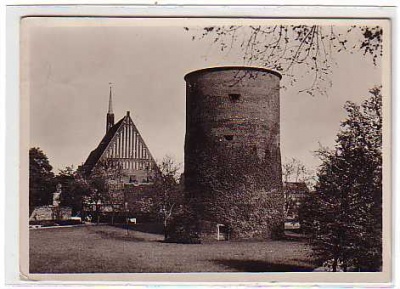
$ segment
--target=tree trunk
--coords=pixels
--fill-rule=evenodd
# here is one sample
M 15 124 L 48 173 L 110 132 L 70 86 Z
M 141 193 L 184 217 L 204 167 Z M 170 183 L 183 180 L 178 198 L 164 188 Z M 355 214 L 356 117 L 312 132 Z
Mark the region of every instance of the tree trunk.
M 97 222 L 96 222 L 98 226 L 99 224 L 100 217 L 99 212 L 99 207 L 100 206 L 96 205 L 96 213 L 97 217 L 96 215 L 97 218 Z
M 114 225 L 114 214 L 115 214 L 114 210 L 114 206 L 112 206 L 112 215 L 111 224 Z
M 343 260 L 342 259 L 343 263 L 342 261 L 343 265 L 343 272 L 347 272 L 347 262 L 345 256 L 342 256 Z
M 167 231 L 167 220 L 168 219 L 164 218 L 164 223 L 163 221 L 164 225 L 164 240 L 167 240 L 168 236 Z
M 337 265 L 338 261 L 336 257 L 335 257 L 333 262 L 332 267 L 333 272 L 337 272 Z

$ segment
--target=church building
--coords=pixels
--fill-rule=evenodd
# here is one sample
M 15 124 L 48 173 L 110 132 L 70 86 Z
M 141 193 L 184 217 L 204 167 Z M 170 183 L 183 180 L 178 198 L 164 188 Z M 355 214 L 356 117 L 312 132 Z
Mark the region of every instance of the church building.
M 116 123 L 114 123 L 114 116 L 112 104 L 112 90 L 110 86 L 109 104 L 108 111 L 106 118 L 106 131 L 104 136 L 98 146 L 90 154 L 81 168 L 83 172 L 86 176 L 90 176 L 96 168 L 103 166 L 118 168 L 121 170 L 122 180 L 124 184 L 142 185 L 147 184 L 151 184 L 157 170 L 157 165 L 142 137 L 130 116 L 130 112 L 128 110 L 125 116 Z

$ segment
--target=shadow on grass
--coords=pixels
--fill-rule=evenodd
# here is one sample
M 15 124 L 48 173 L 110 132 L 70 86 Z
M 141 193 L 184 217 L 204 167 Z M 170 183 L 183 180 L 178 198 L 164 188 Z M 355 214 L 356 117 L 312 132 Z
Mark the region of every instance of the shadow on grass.
M 129 235 L 129 233 L 125 235 L 123 234 L 118 234 L 114 232 L 110 232 L 98 230 L 98 231 L 94 232 L 102 237 L 101 238 L 107 239 L 111 239 L 125 241 L 137 241 L 141 242 L 146 241 L 144 238 L 140 238 Z
M 153 234 L 160 235 L 164 235 L 163 229 L 163 225 L 158 223 L 140 223 L 138 224 L 127 225 L 125 224 L 114 224 L 115 227 L 123 228 L 124 229 L 136 231 L 140 232 Z
M 229 260 L 223 259 L 221 260 L 213 260 L 216 264 L 225 266 L 238 271 L 245 272 L 308 272 L 313 271 L 314 267 L 310 266 L 299 265 L 279 263 L 274 263 L 255 260 L 239 260 L 231 259 Z
M 305 235 L 300 232 L 301 231 L 295 230 L 285 230 L 285 233 L 282 239 L 282 241 L 307 241 L 310 239 Z
M 163 224 L 155 223 L 140 223 L 133 226 L 133 230 L 139 231 L 139 232 L 155 234 L 160 235 L 164 235 L 164 229 Z

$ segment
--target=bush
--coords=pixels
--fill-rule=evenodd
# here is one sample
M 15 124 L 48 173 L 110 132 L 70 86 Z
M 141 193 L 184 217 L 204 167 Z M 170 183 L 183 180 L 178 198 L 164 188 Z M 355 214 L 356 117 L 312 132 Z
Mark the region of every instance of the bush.
M 171 220 L 167 226 L 166 231 L 167 229 L 166 237 L 165 241 L 168 242 L 190 244 L 197 244 L 201 243 L 196 219 L 189 207 L 185 205 L 181 205 L 176 211 Z

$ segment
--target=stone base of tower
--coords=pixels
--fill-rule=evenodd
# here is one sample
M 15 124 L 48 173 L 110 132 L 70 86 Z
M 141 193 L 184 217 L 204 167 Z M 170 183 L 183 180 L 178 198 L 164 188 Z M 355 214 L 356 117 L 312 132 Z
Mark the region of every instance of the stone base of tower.
M 198 243 L 220 241 L 227 241 L 232 240 L 243 241 L 270 240 L 281 239 L 284 234 L 284 223 L 282 222 L 271 224 L 257 224 L 255 227 L 254 224 L 246 223 L 244 227 L 240 228 L 235 228 L 227 224 L 209 221 L 200 221 L 196 227 L 192 224 L 175 224 L 169 227 L 169 237 L 166 242 L 187 243 L 193 244 Z
M 204 203 L 204 197 L 202 201 L 194 199 L 189 202 L 182 214 L 176 216 L 169 226 L 169 242 L 195 243 L 232 240 L 268 240 L 281 238 L 284 234 L 284 219 L 282 197 L 282 191 L 274 192 L 256 192 L 250 195 L 250 200 L 248 192 L 245 200 L 224 197 L 220 199 L 218 198 L 213 198 L 213 206 L 206 208 Z
M 222 204 L 217 202 L 215 208 L 209 213 L 206 209 L 203 213 L 203 218 L 198 221 L 199 240 L 204 241 L 211 241 L 216 240 L 220 241 L 229 240 L 263 240 L 278 239 L 283 236 L 284 230 L 283 203 L 281 205 L 281 193 L 269 193 L 266 195 L 263 191 L 259 197 L 255 197 L 250 201 L 247 197 L 241 204 L 240 200 L 225 199 Z
M 268 225 L 263 225 L 251 226 L 254 224 L 246 224 L 249 228 L 233 228 L 229 225 L 214 222 L 204 221 L 201 226 L 201 230 L 199 234 L 199 239 L 201 242 L 238 240 L 243 241 L 266 240 L 279 239 L 283 237 L 283 223 L 279 224 L 276 224 L 272 227 Z

